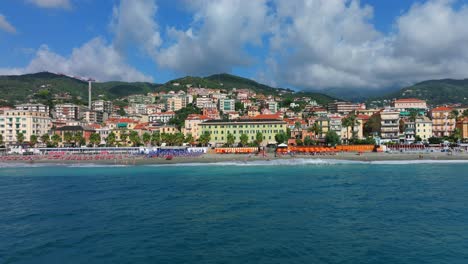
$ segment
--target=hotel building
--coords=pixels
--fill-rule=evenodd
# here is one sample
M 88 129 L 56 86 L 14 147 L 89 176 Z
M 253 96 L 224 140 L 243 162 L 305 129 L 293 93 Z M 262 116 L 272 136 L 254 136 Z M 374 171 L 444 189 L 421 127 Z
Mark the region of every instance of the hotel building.
M 47 113 L 34 111 L 12 110 L 8 110 L 0 115 L 0 132 L 6 145 L 10 145 L 18 143 L 16 135 L 20 133 L 24 134 L 24 141 L 28 142 L 31 135 L 35 135 L 39 137 L 44 134 L 48 133 L 51 126 L 51 119 Z

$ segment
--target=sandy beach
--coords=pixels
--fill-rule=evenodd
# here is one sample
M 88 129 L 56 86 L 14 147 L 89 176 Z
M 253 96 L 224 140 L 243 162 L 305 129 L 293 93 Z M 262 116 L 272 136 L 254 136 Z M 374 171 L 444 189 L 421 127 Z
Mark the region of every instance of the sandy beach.
M 301 154 L 279 156 L 275 157 L 274 154 L 269 154 L 265 157 L 260 155 L 234 154 L 207 154 L 197 157 L 175 157 L 171 160 L 167 160 L 163 158 L 152 158 L 138 157 L 121 160 L 52 160 L 42 159 L 31 161 L 7 161 L 1 163 L 54 164 L 95 164 L 118 165 L 140 165 L 163 164 L 176 164 L 199 163 L 236 163 L 263 162 L 266 166 L 269 161 L 274 162 L 279 160 L 283 164 L 287 165 L 288 161 L 292 163 L 296 163 L 296 161 L 313 160 L 327 160 L 350 161 L 372 162 L 377 161 L 411 161 L 415 162 L 420 161 L 450 161 L 459 160 L 468 162 L 468 153 L 457 153 L 451 154 L 436 152 L 430 153 L 364 153 L 360 154 L 354 153 L 336 153 L 336 155 L 299 155 Z

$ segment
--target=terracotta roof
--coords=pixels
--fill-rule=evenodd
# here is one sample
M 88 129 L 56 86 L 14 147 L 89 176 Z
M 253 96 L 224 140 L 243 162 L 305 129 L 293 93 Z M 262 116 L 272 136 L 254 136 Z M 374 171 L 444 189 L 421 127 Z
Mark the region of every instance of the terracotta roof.
M 134 128 L 136 130 L 141 130 L 145 129 L 146 130 L 148 125 L 150 124 L 148 123 L 139 123 L 141 124 L 137 124 Z
M 439 112 L 452 111 L 453 109 L 453 108 L 441 106 L 441 107 L 434 108 L 433 107 L 432 112 Z
M 257 120 L 260 119 L 281 119 L 281 113 L 277 113 L 273 114 L 261 114 L 250 118 L 253 119 Z
M 370 119 L 370 116 L 366 115 L 358 115 L 356 116 L 358 119 L 362 119 L 365 120 Z
M 414 98 L 402 98 L 400 99 L 396 99 L 395 102 L 425 102 L 425 101 L 420 99 Z

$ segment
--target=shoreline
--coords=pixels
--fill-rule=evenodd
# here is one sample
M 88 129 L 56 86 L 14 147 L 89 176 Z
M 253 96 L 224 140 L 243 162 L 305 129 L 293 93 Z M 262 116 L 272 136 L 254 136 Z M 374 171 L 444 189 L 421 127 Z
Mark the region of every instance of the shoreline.
M 150 165 L 207 164 L 234 165 L 239 164 L 260 163 L 267 166 L 270 161 L 273 164 L 288 165 L 292 165 L 310 162 L 311 163 L 319 161 L 344 161 L 368 163 L 377 162 L 409 162 L 414 163 L 454 161 L 464 162 L 468 162 L 468 153 L 457 153 L 450 155 L 446 153 L 376 153 L 363 153 L 359 155 L 356 153 L 338 153 L 335 155 L 301 155 L 274 157 L 274 154 L 268 154 L 266 157 L 246 154 L 208 154 L 198 157 L 175 157 L 171 160 L 167 160 L 163 158 L 146 158 L 138 157 L 119 160 L 36 160 L 33 161 L 21 160 L 1 161 L 0 165 L 5 164 L 26 164 L 31 165 L 35 164 L 68 165 L 92 164 L 97 165 L 129 165 L 127 166 Z

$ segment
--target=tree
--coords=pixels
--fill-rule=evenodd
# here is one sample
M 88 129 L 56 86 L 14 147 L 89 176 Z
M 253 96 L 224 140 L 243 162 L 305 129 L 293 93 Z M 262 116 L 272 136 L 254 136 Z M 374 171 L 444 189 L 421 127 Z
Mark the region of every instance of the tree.
M 184 143 L 185 139 L 184 135 L 182 134 L 184 133 L 179 132 L 173 135 L 174 138 L 173 143 L 178 146 L 182 145 Z
M 4 135 L 0 134 L 0 145 L 3 145 L 4 141 L 3 143 L 3 136 Z
M 184 142 L 189 144 L 192 145 L 194 141 L 195 141 L 193 136 L 191 136 L 193 135 L 189 133 L 185 138 Z
M 151 136 L 151 143 L 154 145 L 160 145 L 161 141 L 160 133 L 161 132 L 158 131 L 154 132 Z
M 58 146 L 58 145 L 61 141 L 62 139 L 60 135 L 56 134 L 54 134 L 51 138 L 52 141 L 54 146 Z
M 201 114 L 201 109 L 198 108 L 192 104 L 188 104 L 187 106 L 175 112 L 175 116 L 171 119 L 170 119 L 168 123 L 174 125 L 180 130 L 184 125 L 185 121 L 190 114 Z
M 124 141 L 125 146 L 127 144 L 127 140 L 129 135 L 128 134 L 126 131 L 121 131 L 120 135 L 120 139 L 123 143 Z
M 463 117 L 468 117 L 468 109 L 465 109 L 462 114 Z
M 307 129 L 309 133 L 310 132 L 314 133 L 315 138 L 317 138 L 319 134 L 320 136 L 322 133 L 322 129 L 318 123 L 314 123 L 312 126 Z
M 381 128 L 381 118 L 379 114 L 378 114 L 371 116 L 367 122 L 365 123 L 364 130 L 364 136 L 371 136 L 375 134 L 379 135 Z
M 92 133 L 90 136 L 89 140 L 91 144 L 95 147 L 97 145 L 101 142 L 101 138 L 99 134 L 97 133 Z
M 241 102 L 235 102 L 235 110 L 239 112 L 240 110 L 240 112 L 244 112 L 245 108 L 244 110 L 244 104 Z
M 326 144 L 333 146 L 335 146 L 339 144 L 340 142 L 340 138 L 336 132 L 331 130 L 327 132 L 325 139 Z
M 310 136 L 306 136 L 304 139 L 303 143 L 306 147 L 307 146 L 315 145 L 315 142 L 316 141 L 312 140 Z
M 275 142 L 276 140 L 277 144 L 280 144 L 285 143 L 288 139 L 288 137 L 284 131 L 282 131 L 278 133 L 275 136 Z
M 248 144 L 248 140 L 249 140 L 247 135 L 245 134 L 241 134 L 240 139 L 240 143 L 243 147 L 247 145 Z
M 86 144 L 86 142 L 85 138 L 84 138 L 82 133 L 77 133 L 74 135 L 74 139 L 75 145 L 77 145 L 81 146 Z
M 460 114 L 458 110 L 455 109 L 451 111 L 450 116 L 450 117 L 455 119 L 456 121 L 458 118 L 459 114 Z
M 235 141 L 235 136 L 233 134 L 229 133 L 227 136 L 227 145 L 231 147 L 234 145 Z
M 40 138 L 41 142 L 47 146 L 49 144 L 50 138 L 49 134 L 43 134 Z
M 416 135 L 415 138 L 415 142 L 421 142 L 422 140 L 422 138 L 418 135 Z
M 65 132 L 63 137 L 65 142 L 69 144 L 70 143 L 73 141 L 73 134 L 70 132 Z
M 129 140 L 132 142 L 133 146 L 137 146 L 139 145 L 141 140 L 140 137 L 136 131 L 131 131 L 129 136 Z
M 38 142 L 38 137 L 36 135 L 32 135 L 31 134 L 30 139 L 29 141 L 30 145 L 34 147 Z
M 109 133 L 109 134 L 106 139 L 106 142 L 108 146 L 114 146 L 114 145 L 116 141 L 116 134 L 113 132 Z
M 399 131 L 400 133 L 404 133 L 405 129 L 405 121 L 402 119 L 400 119 L 399 122 Z
M 417 117 L 419 116 L 419 114 L 417 110 L 412 109 L 411 111 L 410 109 L 410 115 L 409 119 L 411 122 L 415 122 Z
M 299 146 L 303 146 L 304 144 L 304 142 L 300 139 L 296 139 L 296 145 Z
M 123 107 L 120 107 L 118 111 L 117 112 L 118 115 L 121 116 L 126 116 L 126 113 Z
M 257 132 L 256 135 L 255 140 L 255 144 L 258 146 L 260 146 L 263 141 L 263 134 L 261 132 Z
M 25 138 L 24 134 L 20 132 L 16 134 L 17 141 L 20 145 L 21 144 L 24 142 Z
M 145 145 L 149 145 L 149 144 L 151 141 L 151 134 L 150 134 L 147 132 L 146 132 L 142 135 L 142 139 L 145 144 Z
M 207 131 L 205 131 L 199 138 L 199 142 L 202 146 L 206 146 L 209 142 L 211 139 L 211 134 Z
M 430 144 L 441 144 L 443 141 L 443 139 L 436 137 L 430 137 L 428 140 Z

